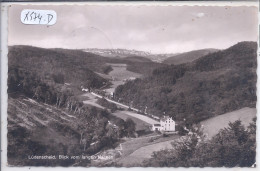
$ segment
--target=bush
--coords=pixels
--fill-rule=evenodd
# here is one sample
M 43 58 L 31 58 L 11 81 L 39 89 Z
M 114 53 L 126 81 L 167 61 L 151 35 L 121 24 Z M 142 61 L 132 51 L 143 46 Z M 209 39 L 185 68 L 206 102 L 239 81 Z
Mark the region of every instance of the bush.
M 176 131 L 178 131 L 178 135 L 183 136 L 187 134 L 189 132 L 183 128 L 185 127 L 181 125 L 176 125 Z
M 113 69 L 110 65 L 108 66 L 104 66 L 102 69 L 103 73 L 107 74 L 113 70 Z
M 111 110 L 111 112 L 115 112 L 117 110 L 117 106 L 113 103 L 108 102 L 105 98 L 99 98 L 97 101 L 98 104 Z

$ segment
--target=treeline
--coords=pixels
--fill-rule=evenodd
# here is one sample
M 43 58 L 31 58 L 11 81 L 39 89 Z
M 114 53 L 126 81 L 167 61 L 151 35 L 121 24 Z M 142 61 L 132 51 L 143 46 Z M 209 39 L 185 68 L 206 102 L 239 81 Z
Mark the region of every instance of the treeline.
M 172 149 L 162 150 L 158 152 L 154 152 L 151 159 L 144 162 L 144 166 L 151 167 L 251 167 L 256 161 L 256 118 L 254 118 L 252 123 L 246 128 L 242 125 L 240 120 L 230 123 L 228 127 L 223 129 L 219 131 L 219 133 L 209 140 L 206 139 L 205 135 L 203 135 L 201 127 L 196 127 L 191 130 L 189 134 L 183 137 L 178 141 L 172 142 Z
M 164 66 L 167 66 L 164 64 L 158 63 L 150 61 L 151 62 L 141 61 L 127 61 L 127 58 L 126 60 L 122 62 L 127 63 L 127 70 L 138 73 L 142 74 L 146 76 L 152 73 L 154 69 Z
M 129 81 L 125 84 L 117 87 L 115 91 L 115 98 L 126 104 L 133 103 L 133 107 L 141 110 L 154 115 L 161 116 L 165 114 L 169 115 L 178 121 L 186 121 L 188 125 L 199 122 L 210 117 L 239 109 L 243 107 L 255 107 L 256 103 L 256 56 L 257 44 L 254 42 L 243 42 L 235 45 L 228 49 L 209 54 L 191 63 L 176 65 L 165 66 L 154 69 L 150 75 L 142 79 L 137 79 L 133 81 Z
M 34 73 L 24 69 L 15 67 L 9 67 L 8 76 L 8 93 L 10 97 L 23 94 L 24 95 L 30 98 L 36 99 L 37 101 L 42 102 L 49 104 L 55 105 L 59 107 L 65 107 L 71 110 L 71 111 L 76 110 L 84 104 L 76 101 L 76 99 L 73 99 L 73 92 L 69 89 L 67 89 L 57 84 L 51 80 L 45 80 L 38 76 Z
M 108 101 L 104 98 L 99 98 L 97 101 L 98 104 L 106 108 L 111 110 L 111 112 L 115 112 L 118 108 L 117 108 L 116 104 L 112 103 Z

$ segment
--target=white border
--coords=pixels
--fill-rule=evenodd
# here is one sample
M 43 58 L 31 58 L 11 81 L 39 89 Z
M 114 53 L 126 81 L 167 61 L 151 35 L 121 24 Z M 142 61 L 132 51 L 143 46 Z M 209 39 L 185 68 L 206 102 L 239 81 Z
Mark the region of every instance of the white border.
M 40 171 L 47 170 L 53 170 L 57 171 L 64 170 L 85 170 L 87 169 L 92 171 L 103 170 L 111 170 L 118 169 L 122 170 L 135 169 L 136 171 L 140 171 L 144 169 L 139 167 L 125 168 L 126 167 L 118 168 L 111 167 L 109 168 L 98 168 L 90 167 L 92 168 L 78 167 L 7 167 L 6 162 L 7 164 L 7 82 L 8 60 L 7 56 L 8 50 L 7 42 L 8 38 L 8 6 L 16 4 L 23 5 L 131 5 L 135 6 L 140 5 L 146 5 L 153 6 L 157 5 L 164 6 L 172 5 L 177 6 L 181 6 L 185 5 L 190 6 L 243 6 L 255 6 L 259 8 L 259 2 L 225 2 L 221 1 L 214 2 L 210 1 L 191 1 L 184 1 L 180 2 L 76 2 L 78 3 L 72 2 L 48 2 L 12 3 L 1 3 L 1 69 L 1 117 L 1 150 L 2 148 L 1 157 L 1 169 L 4 171 L 33 170 L 31 171 L 40 170 Z M 225 168 L 189 168 L 193 170 L 201 170 L 199 169 L 208 170 L 246 170 L 252 168 L 231 168 L 233 169 Z M 176 168 L 144 168 L 150 170 L 156 170 L 161 169 L 165 170 L 174 169 L 178 169 Z M 257 140 L 259 140 L 259 127 L 257 127 Z M 260 103 L 258 100 L 257 102 L 257 116 L 258 114 L 258 110 Z M 257 154 L 259 154 L 259 143 L 257 143 Z M 259 67 L 257 67 L 257 75 L 259 75 L 260 71 Z M 259 155 L 257 155 L 257 165 L 259 165 Z M 259 60 L 260 54 L 258 49 L 258 56 L 257 61 L 260 62 Z M 187 168 L 177 168 L 180 170 L 184 170 L 189 169 Z M 260 83 L 257 79 L 257 89 Z M 258 88 L 257 91 L 257 97 L 260 97 L 259 94 Z M 257 119 L 257 125 L 259 125 L 260 123 L 259 119 Z M 259 26 L 258 28 L 258 38 L 259 36 Z M 260 23 L 259 14 L 258 16 L 259 23 Z M 258 42 L 259 45 L 259 39 Z

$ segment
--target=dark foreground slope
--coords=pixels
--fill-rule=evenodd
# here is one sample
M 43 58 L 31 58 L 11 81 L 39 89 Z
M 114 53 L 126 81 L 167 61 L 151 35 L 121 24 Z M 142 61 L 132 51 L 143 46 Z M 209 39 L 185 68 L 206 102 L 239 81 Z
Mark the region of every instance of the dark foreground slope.
M 118 132 L 108 124 L 108 120 L 113 123 L 114 123 L 118 120 L 105 111 L 94 109 L 96 108 L 83 107 L 77 112 L 40 102 L 23 96 L 13 98 L 12 96 L 8 100 L 8 164 L 15 166 L 70 166 L 76 163 L 80 163 L 81 166 L 87 166 L 90 164 L 90 160 L 85 160 L 72 158 L 66 159 L 59 159 L 59 155 L 77 156 L 86 155 L 92 155 L 105 148 L 113 147 L 117 144 Z M 56 156 L 52 159 L 31 159 L 35 156 Z
M 118 87 L 116 90 L 115 96 L 122 99 L 126 103 L 134 102 L 134 107 L 144 110 L 147 105 L 147 112 L 155 115 L 162 116 L 164 113 L 168 115 L 173 116 L 176 120 L 180 121 L 184 119 L 189 123 L 199 122 L 200 121 L 217 115 L 236 110 L 245 107 L 255 107 L 256 103 L 256 58 L 257 44 L 254 42 L 241 42 L 225 50 L 213 53 L 205 56 L 191 63 L 178 65 L 165 66 L 154 70 L 152 74 L 148 77 L 129 82 L 124 85 Z
M 38 166 L 43 165 L 70 165 L 76 162 L 73 160 L 61 161 L 57 160 L 30 160 L 29 157 L 35 155 L 41 156 L 42 155 L 53 155 L 58 154 L 63 155 L 70 154 L 74 153 L 75 155 L 79 154 L 80 148 L 79 142 L 80 140 L 80 135 L 74 122 L 76 122 L 76 117 L 70 114 L 59 109 L 46 104 L 36 102 L 35 100 L 29 99 L 25 97 L 21 98 L 9 98 L 8 103 L 8 161 L 9 165 L 22 165 L 20 166 L 29 165 L 34 165 Z

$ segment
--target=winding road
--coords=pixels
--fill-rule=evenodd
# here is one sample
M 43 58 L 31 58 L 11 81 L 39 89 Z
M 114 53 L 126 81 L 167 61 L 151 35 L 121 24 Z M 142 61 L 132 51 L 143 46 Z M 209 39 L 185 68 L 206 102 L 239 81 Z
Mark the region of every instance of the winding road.
M 83 101 L 84 104 L 86 104 L 94 106 L 99 108 L 104 109 L 104 107 L 98 104 L 97 104 L 96 100 L 97 101 L 96 97 L 99 98 L 104 98 L 108 101 L 126 109 L 127 109 L 130 107 L 128 106 L 123 104 L 112 100 L 104 97 L 93 92 L 90 93 L 86 93 L 82 95 L 88 97 L 88 100 Z M 151 125 L 160 123 L 156 120 L 147 116 L 136 113 L 137 111 L 138 113 L 138 109 L 132 108 L 131 109 L 134 111 L 117 111 L 113 114 L 118 115 L 127 115 L 133 117 L 134 117 L 143 121 Z
M 154 125 L 152 124 L 156 124 L 160 123 L 158 121 L 147 116 L 135 113 L 136 112 L 137 112 L 140 110 L 134 108 L 130 108 L 134 111 L 136 111 L 134 112 L 130 111 L 117 111 L 118 114 L 125 114 L 139 119 L 149 124 Z M 128 109 L 130 107 L 128 106 L 123 104 L 112 100 L 101 96 L 93 92 L 91 92 L 91 94 L 99 98 L 104 98 L 108 101 L 124 108 Z

